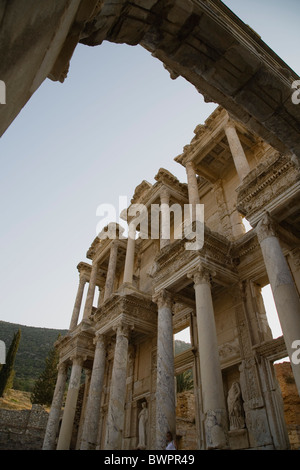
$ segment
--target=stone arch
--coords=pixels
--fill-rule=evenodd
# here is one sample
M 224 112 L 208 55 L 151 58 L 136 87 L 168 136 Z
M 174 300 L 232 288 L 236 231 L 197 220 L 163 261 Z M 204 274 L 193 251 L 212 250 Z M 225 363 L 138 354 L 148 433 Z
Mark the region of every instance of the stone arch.
M 300 124 L 300 107 L 292 103 L 292 85 L 298 77 L 261 39 L 250 27 L 246 25 L 219 0 L 109 0 L 55 0 L 50 7 L 41 6 L 39 12 L 35 2 L 29 2 L 26 12 L 18 10 L 19 0 L 6 0 L 7 8 L 3 7 L 2 17 L 2 56 L 6 57 L 0 69 L 1 79 L 6 79 L 8 90 L 8 99 L 15 93 L 11 109 L 9 104 L 0 110 L 0 117 L 4 118 L 0 131 L 1 135 L 32 94 L 47 76 L 54 80 L 64 81 L 73 52 L 79 42 L 91 46 L 100 45 L 104 40 L 132 45 L 139 44 L 162 62 L 173 78 L 180 75 L 196 87 L 206 100 L 216 102 L 225 108 L 230 114 L 281 152 L 291 152 L 300 158 L 299 128 Z M 18 27 L 18 37 L 12 39 L 8 36 L 14 19 Z M 28 61 L 22 69 L 23 78 L 20 91 L 20 73 L 17 68 L 23 63 L 19 48 Z M 38 36 L 40 47 L 34 44 Z M 34 62 L 28 62 L 34 52 Z M 45 33 L 41 28 L 46 25 Z

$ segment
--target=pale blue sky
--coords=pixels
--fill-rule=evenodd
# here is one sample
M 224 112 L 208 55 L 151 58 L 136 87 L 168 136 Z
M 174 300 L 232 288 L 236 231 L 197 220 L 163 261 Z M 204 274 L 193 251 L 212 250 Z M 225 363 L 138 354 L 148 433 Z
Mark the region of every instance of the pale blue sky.
M 86 252 L 96 235 L 96 210 L 100 203 L 117 204 L 119 195 L 131 197 L 135 187 L 145 178 L 151 182 L 160 167 L 167 168 L 185 182 L 185 171 L 173 160 L 191 140 L 194 128 L 211 113 L 216 105 L 206 103 L 193 86 L 180 77 L 173 82 L 161 63 L 140 47 L 110 44 L 106 42 L 94 48 L 79 45 L 72 59 L 68 77 L 64 83 L 45 81 L 0 140 L 1 170 L 0 180 L 1 202 L 1 219 L 0 320 L 29 325 L 53 328 L 68 328 L 78 284 L 77 263 L 85 259 Z M 225 4 L 261 35 L 263 40 L 299 74 L 300 4 L 299 0 L 226 0 Z

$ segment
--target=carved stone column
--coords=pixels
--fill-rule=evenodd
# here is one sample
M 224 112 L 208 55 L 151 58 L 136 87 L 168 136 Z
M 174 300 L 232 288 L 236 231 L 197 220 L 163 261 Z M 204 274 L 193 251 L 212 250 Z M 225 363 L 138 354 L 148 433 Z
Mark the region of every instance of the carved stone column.
M 97 443 L 98 425 L 99 425 L 101 401 L 103 384 L 106 361 L 106 341 L 104 335 L 98 335 L 94 340 L 96 346 L 92 372 L 87 403 L 83 430 L 81 444 L 81 450 L 95 450 Z
M 92 310 L 94 297 L 95 293 L 96 282 L 98 270 L 98 264 L 94 262 L 92 266 L 91 274 L 90 277 L 88 290 L 85 305 L 83 316 L 83 319 L 87 319 L 91 314 Z
M 121 323 L 116 326 L 116 342 L 110 389 L 110 393 L 107 418 L 105 444 L 105 450 L 122 450 L 122 442 L 124 423 L 125 410 L 124 409 L 126 394 L 127 364 L 128 362 L 128 347 L 130 330 L 130 326 Z
M 73 425 L 74 420 L 79 389 L 83 362 L 83 357 L 75 357 L 73 360 L 71 373 L 68 391 L 63 416 L 57 447 L 57 450 L 69 450 L 72 435 Z
M 224 128 L 225 132 L 229 145 L 236 169 L 240 180 L 242 182 L 246 175 L 250 172 L 250 168 L 244 151 L 236 130 L 234 123 L 232 121 L 228 121 Z
M 157 373 L 156 396 L 156 450 L 161 450 L 165 448 L 166 442 L 166 433 L 170 430 L 175 438 L 176 430 L 176 416 L 174 370 L 173 328 L 172 315 L 172 300 L 171 295 L 164 290 L 153 297 L 153 300 L 158 306 L 157 341 Z
M 189 204 L 191 205 L 191 222 L 195 221 L 196 219 L 196 204 L 200 204 L 200 199 L 199 195 L 197 178 L 193 163 L 191 162 L 187 162 L 186 164 L 186 168 L 188 187 Z
M 115 274 L 117 261 L 118 247 L 118 243 L 114 241 L 111 244 L 109 262 L 106 280 L 104 297 L 104 301 L 106 301 L 110 296 L 113 292 L 115 278 Z
M 43 450 L 55 450 L 56 438 L 59 426 L 59 422 L 63 399 L 66 384 L 67 376 L 67 363 L 61 363 L 58 367 L 58 374 L 54 393 L 50 412 L 45 433 L 43 446 Z
M 227 448 L 227 443 L 226 408 L 220 364 L 216 329 L 211 292 L 210 278 L 212 274 L 206 269 L 201 267 L 189 275 L 194 281 L 196 304 L 197 327 L 198 333 L 199 351 L 202 391 L 203 408 L 206 440 L 207 449 Z
M 283 253 L 278 239 L 276 235 L 276 227 L 274 222 L 271 218 L 266 212 L 256 227 L 256 231 L 262 252 L 268 276 L 272 291 L 288 354 L 291 360 L 291 365 L 299 394 L 300 394 L 300 364 L 295 364 L 292 359 L 292 356 L 295 351 L 295 347 L 293 347 L 293 343 L 300 340 L 300 302 L 298 293 L 287 262 Z
M 200 203 L 200 199 L 198 190 L 198 186 L 196 173 L 194 169 L 194 166 L 192 162 L 187 162 L 186 164 L 186 168 L 188 187 L 189 203 L 192 204 L 196 204 Z
M 163 189 L 165 190 L 162 190 L 160 195 L 161 217 L 161 221 L 160 244 L 160 249 L 161 249 L 170 244 L 170 207 L 169 209 L 170 195 L 168 191 L 169 190 Z
M 103 301 L 104 295 L 104 288 L 100 287 L 102 288 L 98 287 L 99 291 L 98 299 L 97 304 L 97 308 L 101 308 L 100 307 Z
M 85 285 L 87 281 L 85 277 L 80 276 L 79 284 L 75 302 L 72 316 L 69 329 L 72 330 L 77 326 L 83 295 Z
M 132 284 L 133 276 L 134 261 L 135 249 L 135 244 L 136 228 L 134 222 L 129 224 L 128 236 L 126 253 L 125 264 L 124 273 L 124 277 L 123 282 L 126 283 Z

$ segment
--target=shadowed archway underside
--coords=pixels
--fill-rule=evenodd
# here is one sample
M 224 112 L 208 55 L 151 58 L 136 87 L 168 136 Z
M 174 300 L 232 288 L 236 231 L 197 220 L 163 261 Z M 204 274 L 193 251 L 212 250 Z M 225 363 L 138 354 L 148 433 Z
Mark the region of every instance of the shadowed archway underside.
M 207 101 L 212 101 L 221 105 L 236 119 L 242 122 L 250 129 L 281 152 L 291 152 L 300 158 L 300 107 L 292 103 L 292 83 L 299 78 L 261 39 L 250 27 L 246 25 L 219 0 L 56 0 L 47 5 L 42 2 L 38 5 L 32 0 L 26 1 L 26 11 L 22 11 L 20 0 L 7 0 L 0 8 L 1 31 L 0 35 L 1 55 L 4 59 L 0 66 L 0 77 L 7 84 L 7 104 L 0 107 L 0 136 L 4 132 L 34 92 L 46 77 L 63 82 L 66 77 L 72 55 L 79 42 L 91 46 L 99 45 L 104 41 L 134 45 L 140 44 L 162 62 L 173 78 L 181 76 L 194 85 Z

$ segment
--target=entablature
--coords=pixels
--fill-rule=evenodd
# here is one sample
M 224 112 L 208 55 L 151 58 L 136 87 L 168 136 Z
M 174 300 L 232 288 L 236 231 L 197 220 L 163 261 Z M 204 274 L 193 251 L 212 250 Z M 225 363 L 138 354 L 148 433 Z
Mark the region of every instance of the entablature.
M 93 343 L 94 335 L 94 330 L 90 322 L 81 322 L 74 330 L 61 338 L 59 338 L 55 344 L 60 356 L 60 362 L 72 364 L 73 358 L 78 357 L 83 358 L 83 367 L 91 368 L 94 356 L 94 350 L 95 348 Z
M 257 224 L 261 218 L 264 212 L 268 212 L 271 216 L 275 217 L 278 222 L 286 221 L 292 229 L 300 233 L 300 226 L 295 227 L 295 221 L 299 219 L 300 207 L 300 171 L 298 166 L 289 155 L 282 155 L 278 151 L 270 155 L 246 176 L 237 190 L 237 207 L 239 211 L 249 222 L 253 227 Z
M 132 332 L 131 336 L 133 341 L 137 341 L 145 335 L 147 336 L 156 335 L 157 323 L 157 308 L 150 296 L 146 295 L 132 289 L 131 293 L 127 292 L 124 294 L 118 292 L 113 295 L 103 304 L 97 310 L 93 318 L 93 322 L 95 330 L 98 334 L 104 334 L 108 336 L 115 335 L 114 328 L 120 321 L 128 325 L 132 326 Z
M 190 250 L 186 249 L 187 238 L 180 239 L 172 243 L 158 254 L 155 260 L 155 268 L 153 271 L 153 287 L 155 292 L 164 289 L 172 289 L 172 291 L 178 293 L 191 282 L 186 276 L 200 264 L 207 266 L 210 270 L 215 272 L 214 283 L 223 286 L 227 286 L 238 281 L 238 275 L 231 256 L 231 250 L 232 244 L 226 238 L 219 234 L 210 230 L 205 225 L 204 230 L 204 244 L 202 248 L 197 250 Z

